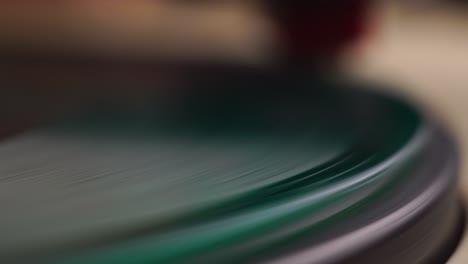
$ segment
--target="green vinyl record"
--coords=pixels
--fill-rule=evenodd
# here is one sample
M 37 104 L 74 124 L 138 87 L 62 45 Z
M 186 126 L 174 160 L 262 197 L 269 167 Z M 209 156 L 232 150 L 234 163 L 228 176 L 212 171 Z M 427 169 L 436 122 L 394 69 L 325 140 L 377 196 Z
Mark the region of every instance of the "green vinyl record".
M 414 108 L 401 100 L 368 92 L 360 92 L 332 87 L 311 90 L 308 83 L 295 84 L 289 91 L 237 88 L 238 82 L 216 94 L 212 89 L 199 89 L 197 94 L 170 111 L 149 107 L 131 110 L 104 104 L 70 116 L 61 121 L 18 134 L 0 143 L 0 207 L 8 213 L 0 219 L 0 227 L 4 238 L 0 240 L 0 259 L 4 261 L 83 264 L 168 263 L 211 263 L 217 258 L 222 263 L 244 261 L 278 245 L 305 229 L 312 235 L 344 221 L 343 212 L 352 218 L 356 206 L 375 204 L 379 194 L 390 191 L 410 176 L 429 139 L 427 120 Z M 303 227 L 288 231 L 288 227 L 301 223 L 305 218 L 308 223 Z

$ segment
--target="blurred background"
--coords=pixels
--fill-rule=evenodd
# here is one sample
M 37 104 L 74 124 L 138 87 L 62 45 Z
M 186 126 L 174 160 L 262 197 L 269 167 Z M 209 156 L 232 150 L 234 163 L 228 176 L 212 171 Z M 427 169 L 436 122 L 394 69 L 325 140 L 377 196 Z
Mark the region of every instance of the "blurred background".
M 353 50 L 344 61 L 345 67 L 354 76 L 370 80 L 376 80 L 393 84 L 392 88 L 416 100 L 434 115 L 448 123 L 458 138 L 462 151 L 468 147 L 468 120 L 466 119 L 468 90 L 468 5 L 462 1 L 408 1 L 394 2 L 388 1 L 375 10 L 373 17 L 373 32 L 364 44 L 357 50 Z M 468 182 L 462 176 L 462 183 L 466 189 Z M 464 169 L 462 175 L 466 175 L 466 169 Z M 461 166 L 466 167 L 466 161 Z
M 330 72 L 335 68 L 337 57 L 345 47 L 354 45 L 366 27 L 364 18 L 371 7 L 368 0 L 357 0 L 342 2 L 316 1 L 312 2 L 271 0 L 261 1 L 167 1 L 163 0 L 109 1 L 41 1 L 23 0 L 0 3 L 0 84 L 2 88 L 0 98 L 0 112 L 4 121 L 2 129 L 4 133 L 70 111 L 105 102 L 130 107 L 140 108 L 147 104 L 175 108 L 189 92 L 186 87 L 195 79 L 210 78 L 228 73 L 239 72 L 243 74 L 258 72 L 286 72 L 296 68 L 309 68 L 311 72 Z
M 232 69 L 246 68 L 250 71 L 280 71 L 293 67 L 307 68 L 341 78 L 385 83 L 394 92 L 410 97 L 447 124 L 459 141 L 461 152 L 468 150 L 468 51 L 468 2 L 443 0 L 397 1 L 316 1 L 312 4 L 292 4 L 287 1 L 207 1 L 119 0 L 115 1 L 95 0 L 72 1 L 49 0 L 43 1 L 21 0 L 0 2 L 0 117 L 3 121 L 0 133 L 7 134 L 20 127 L 95 103 L 104 101 L 134 107 L 144 104 L 160 104 L 177 101 L 185 92 L 181 87 L 194 78 L 213 75 Z M 468 159 L 464 159 L 460 186 L 468 192 Z M 453 263 L 468 263 L 468 244 L 465 250 L 458 251 L 453 259 Z

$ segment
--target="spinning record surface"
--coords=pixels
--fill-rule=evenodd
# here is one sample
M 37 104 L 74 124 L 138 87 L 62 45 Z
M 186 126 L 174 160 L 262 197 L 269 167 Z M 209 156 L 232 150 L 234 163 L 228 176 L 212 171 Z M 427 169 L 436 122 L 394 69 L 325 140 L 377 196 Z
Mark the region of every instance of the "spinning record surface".
M 242 81 L 224 86 L 222 93 L 213 93 L 216 89 L 201 89 L 182 106 L 169 112 L 150 107 L 142 111 L 132 111 L 106 105 L 78 114 L 71 115 L 62 121 L 18 134 L 3 140 L 0 146 L 0 208 L 5 212 L 0 219 L 0 261 L 7 263 L 239 263 L 253 262 L 308 263 L 341 262 L 354 257 L 362 263 L 375 261 L 376 256 L 391 255 L 393 263 L 405 263 L 443 256 L 450 249 L 444 241 L 454 240 L 459 229 L 459 210 L 453 190 L 455 159 L 451 143 L 444 133 L 412 107 L 394 98 L 321 84 L 320 89 L 313 89 L 306 81 L 300 84 L 287 81 L 289 90 L 273 89 L 248 89 Z M 387 244 L 407 247 L 407 243 L 427 246 L 413 249 L 412 254 L 390 254 Z M 424 232 L 414 226 L 438 225 L 437 232 L 427 235 L 431 239 L 415 238 Z M 261 83 L 266 87 L 286 85 L 285 80 L 278 80 L 271 84 Z

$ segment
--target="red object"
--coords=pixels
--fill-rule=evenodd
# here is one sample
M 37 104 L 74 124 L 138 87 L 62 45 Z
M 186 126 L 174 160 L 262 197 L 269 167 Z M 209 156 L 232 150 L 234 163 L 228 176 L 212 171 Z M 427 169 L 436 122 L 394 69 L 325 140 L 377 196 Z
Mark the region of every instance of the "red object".
M 286 0 L 274 2 L 274 12 L 277 17 L 282 31 L 283 45 L 289 58 L 297 60 L 308 59 L 312 57 L 321 57 L 335 54 L 345 47 L 358 39 L 364 32 L 366 13 L 370 0 L 315 0 L 303 1 Z

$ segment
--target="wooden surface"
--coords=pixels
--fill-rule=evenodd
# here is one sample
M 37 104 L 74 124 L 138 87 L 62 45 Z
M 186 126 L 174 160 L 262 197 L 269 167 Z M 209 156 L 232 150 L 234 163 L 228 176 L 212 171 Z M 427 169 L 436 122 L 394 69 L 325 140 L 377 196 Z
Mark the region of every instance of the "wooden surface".
M 345 65 L 349 67 L 350 71 L 362 78 L 387 82 L 402 89 L 393 91 L 410 97 L 444 122 L 451 130 L 457 139 L 462 157 L 460 179 L 460 186 L 468 206 L 468 8 L 454 7 L 448 8 L 432 7 L 422 10 L 404 8 L 400 6 L 387 4 L 378 14 L 374 33 L 361 49 L 359 54 L 346 61 Z M 457 250 L 449 262 L 451 264 L 468 264 L 468 232 L 465 232 L 465 237 Z
M 260 63 L 271 57 L 269 44 L 274 42 L 272 25 L 265 12 L 250 1 L 211 1 L 207 3 L 188 4 L 181 1 L 151 1 L 143 0 L 121 1 L 93 0 L 71 1 L 46 1 L 25 0 L 21 1 L 5 1 L 0 4 L 0 52 L 43 52 L 76 56 L 97 56 L 147 59 L 160 58 L 174 60 L 182 58 L 195 59 L 203 58 L 234 61 L 235 62 Z

